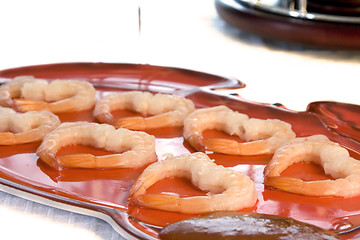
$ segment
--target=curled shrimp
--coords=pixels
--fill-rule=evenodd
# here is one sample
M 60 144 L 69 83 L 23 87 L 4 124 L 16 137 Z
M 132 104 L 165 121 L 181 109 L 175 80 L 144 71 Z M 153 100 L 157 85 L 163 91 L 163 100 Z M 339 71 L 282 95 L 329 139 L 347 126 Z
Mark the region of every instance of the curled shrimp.
M 338 144 L 329 140 L 325 135 L 315 135 L 309 137 L 297 138 L 277 150 L 272 159 L 267 165 L 264 170 L 265 180 L 265 185 L 286 191 L 299 194 L 311 196 L 337 196 L 346 198 L 356 196 L 360 194 L 360 161 L 349 156 L 349 152 Z M 298 162 L 313 162 L 322 166 L 326 174 L 332 176 L 335 180 L 323 180 L 307 181 L 297 178 L 281 176 L 281 174 L 288 166 Z
M 60 125 L 60 121 L 58 117 L 52 113 L 47 111 L 40 111 L 38 112 L 32 111 L 25 113 L 18 113 L 10 108 L 0 107 L 0 145 L 13 145 L 34 142 L 41 141 L 44 136 Z
M 176 157 L 170 156 L 164 160 L 149 165 L 137 179 L 130 190 L 129 198 L 141 206 L 151 208 L 168 211 L 184 213 L 201 213 L 224 210 L 237 210 L 253 206 L 257 200 L 257 196 L 254 183 L 248 176 L 216 164 L 204 153 L 197 152 L 198 153 L 180 155 Z M 147 189 L 156 182 L 162 179 L 171 177 L 183 177 L 190 178 L 193 184 L 202 190 L 210 192 L 205 196 L 199 196 L 183 197 L 173 194 L 153 194 L 145 193 Z
M 263 119 L 250 118 L 246 115 L 232 110 L 225 106 L 217 106 L 215 107 L 205 108 L 196 110 L 187 117 L 184 122 L 184 127 L 183 136 L 196 150 L 201 151 L 207 150 L 226 154 L 241 155 L 272 154 L 280 146 L 291 139 L 295 138 L 295 133 L 291 130 L 291 125 L 281 120 L 273 119 L 261 120 Z M 225 132 L 230 135 L 235 135 L 246 142 L 239 142 L 235 140 L 215 138 L 211 139 L 204 139 L 202 132 L 207 129 L 214 129 Z
M 154 162 L 157 158 L 155 151 L 155 138 L 151 135 L 142 132 L 138 132 L 120 128 L 116 130 L 113 126 L 106 124 L 101 124 L 85 122 L 67 122 L 62 124 L 52 132 L 46 135 L 36 152 L 40 159 L 49 165 L 55 168 L 63 167 L 70 168 L 137 168 L 149 163 Z M 87 153 L 81 154 L 76 154 L 61 156 L 56 156 L 57 151 L 62 147 L 72 144 L 79 144 L 92 146 L 92 147 L 104 149 L 111 152 L 117 152 L 114 154 L 96 156 Z
M 121 127 L 133 130 L 140 130 L 164 127 L 183 126 L 183 121 L 187 115 L 195 109 L 192 101 L 183 97 L 167 94 L 160 94 L 162 93 L 153 94 L 149 92 L 133 91 L 123 92 L 109 95 L 97 101 L 93 114 L 94 116 L 99 122 L 111 124 L 117 128 Z M 150 117 L 127 117 L 118 119 L 114 119 L 111 111 L 121 109 L 131 110 L 146 115 L 154 115 Z
M 5 106 L 10 106 L 15 108 L 21 112 L 45 110 L 55 113 L 79 111 L 87 110 L 93 107 L 95 103 L 95 98 L 96 90 L 89 82 L 74 80 L 55 80 L 49 83 L 48 81 L 42 79 L 38 79 L 31 76 L 21 76 L 15 78 L 9 82 L 0 87 L 0 103 Z
M 13 107 L 14 103 L 12 99 L 21 97 L 21 90 L 23 86 L 27 83 L 30 83 L 36 81 L 46 81 L 44 80 L 39 80 L 41 79 L 36 80 L 31 76 L 19 76 L 17 77 L 16 77 L 10 81 L 0 86 L 0 106 L 7 107 Z

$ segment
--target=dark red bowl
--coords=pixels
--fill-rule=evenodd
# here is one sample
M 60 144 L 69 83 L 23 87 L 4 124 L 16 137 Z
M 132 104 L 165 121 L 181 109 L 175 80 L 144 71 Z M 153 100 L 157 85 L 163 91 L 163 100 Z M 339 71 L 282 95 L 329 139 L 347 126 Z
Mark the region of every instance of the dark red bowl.
M 257 8 L 244 2 L 233 0 L 215 0 L 215 7 L 220 17 L 230 24 L 244 31 L 258 35 L 265 38 L 300 44 L 304 45 L 330 49 L 341 49 L 360 50 L 360 24 L 336 21 L 324 21 L 295 17 L 289 15 L 279 14 L 269 11 L 265 11 Z

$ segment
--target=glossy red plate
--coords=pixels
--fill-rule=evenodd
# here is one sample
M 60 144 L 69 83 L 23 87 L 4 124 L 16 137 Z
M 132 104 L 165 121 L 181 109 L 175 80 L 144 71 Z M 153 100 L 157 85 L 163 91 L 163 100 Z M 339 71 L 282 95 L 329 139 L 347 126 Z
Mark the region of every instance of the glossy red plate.
M 194 101 L 198 108 L 219 105 L 226 105 L 231 108 L 257 118 L 277 118 L 291 123 L 298 137 L 320 134 L 325 134 L 332 140 L 338 142 L 350 150 L 352 157 L 360 159 L 360 106 L 333 102 L 315 102 L 310 104 L 306 112 L 295 112 L 282 107 L 248 101 L 233 93 L 240 93 L 239 88 L 244 87 L 242 83 L 234 79 L 183 69 L 146 65 L 94 63 L 68 63 L 31 66 L 4 70 L 0 71 L 0 80 L 5 82 L 16 76 L 23 75 L 31 75 L 49 80 L 58 79 L 75 79 L 89 81 L 97 87 L 99 99 L 103 94 L 117 91 L 136 90 L 180 94 Z M 108 170 L 64 169 L 57 171 L 48 167 L 34 153 L 40 143 L 32 143 L 18 146 L 0 146 L 0 182 L 2 190 L 58 207 L 102 218 L 111 224 L 120 234 L 128 239 L 158 239 L 158 234 L 161 228 L 175 221 L 195 216 L 161 211 L 142 208 L 129 204 L 127 197 L 130 186 L 143 169 L 112 169 Z M 245 157 L 216 154 L 209 152 L 209 156 L 217 163 L 247 174 L 254 180 L 258 193 L 258 201 L 254 207 L 241 210 L 245 212 L 254 212 L 289 217 L 327 229 L 333 228 L 333 222 L 336 218 L 360 214 L 360 197 L 346 199 L 333 197 L 329 198 L 308 197 L 265 188 L 263 184 L 263 169 L 271 156 L 266 155 Z M 165 153 L 169 152 L 175 155 L 195 151 L 182 139 L 182 128 L 164 128 L 148 131 L 156 137 L 156 149 L 159 159 Z M 205 194 L 185 180 L 173 178 L 162 180 L 148 190 L 154 192 L 174 192 L 183 195 Z M 328 178 L 318 166 L 307 164 L 296 164 L 287 169 L 284 174 L 309 179 Z M 94 121 L 91 111 L 58 115 L 62 121 Z M 75 146 L 62 149 L 60 153 L 79 151 L 90 151 L 96 154 L 101 154 L 105 152 L 84 146 Z M 356 239 L 360 237 L 360 231 L 340 236 L 345 239 Z M 208 130 L 207 136 L 221 135 L 222 133 Z

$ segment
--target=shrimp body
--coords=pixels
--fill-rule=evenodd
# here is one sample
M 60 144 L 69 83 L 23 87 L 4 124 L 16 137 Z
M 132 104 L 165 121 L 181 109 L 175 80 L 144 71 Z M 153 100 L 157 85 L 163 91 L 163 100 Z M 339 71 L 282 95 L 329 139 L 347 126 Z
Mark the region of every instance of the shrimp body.
M 253 181 L 248 176 L 216 164 L 204 153 L 199 152 L 191 154 L 186 154 L 175 157 L 171 156 L 164 160 L 149 165 L 137 179 L 130 190 L 129 198 L 141 206 L 168 211 L 186 213 L 201 213 L 224 210 L 237 210 L 253 206 L 257 200 L 257 196 Z M 181 177 L 190 178 L 193 184 L 203 190 L 210 192 L 205 196 L 199 196 L 183 197 L 173 194 L 147 194 L 146 190 L 157 181 L 171 177 Z
M 325 135 L 315 135 L 309 137 L 301 138 L 297 138 L 278 149 L 275 153 L 272 159 L 267 165 L 264 170 L 265 180 L 265 185 L 294 193 L 312 196 L 335 196 L 347 198 L 360 195 L 360 161 L 349 156 L 349 152 L 338 144 L 329 140 Z M 322 166 L 326 174 L 331 175 L 334 179 L 325 180 L 307 181 L 297 178 L 279 176 L 287 167 L 298 162 L 313 162 Z
M 109 95 L 97 101 L 93 114 L 96 119 L 100 122 L 114 125 L 116 128 L 121 127 L 133 130 L 140 130 L 164 127 L 183 126 L 183 121 L 187 115 L 195 109 L 193 102 L 183 97 L 167 94 L 160 94 L 162 93 L 153 94 L 149 92 L 133 91 L 123 92 Z M 128 117 L 117 119 L 114 118 L 111 112 L 118 109 L 131 110 L 140 113 L 143 115 L 154 115 L 150 117 Z
M 48 81 L 28 76 L 20 76 L 22 77 L 17 77 L 0 87 L 0 104 L 6 106 L 10 106 L 15 108 L 21 112 L 45 110 L 55 113 L 79 111 L 87 110 L 93 107 L 95 103 L 95 98 L 96 90 L 89 82 L 74 80 L 55 80 L 49 83 Z
M 30 76 L 20 76 L 16 77 L 10 81 L 0 86 L 0 106 L 7 107 L 13 107 L 13 99 L 16 98 L 20 98 L 21 96 L 21 90 L 23 86 L 27 83 L 38 82 L 46 82 L 45 80 L 35 79 L 34 77 Z
M 11 145 L 27 143 L 41 141 L 44 136 L 60 125 L 60 121 L 58 117 L 52 113 L 47 111 L 42 111 L 38 112 L 32 111 L 25 113 L 18 113 L 10 108 L 0 107 L 0 145 Z
M 62 123 L 62 124 L 52 132 L 46 136 L 37 150 L 37 155 L 45 162 L 49 165 L 55 168 L 63 167 L 72 168 L 137 168 L 149 163 L 154 162 L 157 158 L 155 152 L 155 138 L 151 135 L 141 132 L 132 131 L 125 129 L 116 129 L 112 126 L 107 124 L 101 124 L 85 122 Z M 95 148 L 99 148 L 116 153 L 102 156 L 95 156 L 91 154 L 75 154 L 56 157 L 56 153 L 60 148 L 72 144 L 79 144 L 91 146 Z
M 268 154 L 273 153 L 280 146 L 291 139 L 295 138 L 295 134 L 292 130 L 290 124 L 276 119 L 272 119 L 262 120 L 263 119 L 250 118 L 246 115 L 232 110 L 225 106 L 214 107 L 199 109 L 191 113 L 184 121 L 184 127 L 183 136 L 196 150 L 201 151 L 207 150 L 222 153 L 236 155 L 245 155 Z M 204 139 L 202 132 L 207 129 L 215 129 L 224 132 L 228 134 L 237 136 L 246 142 L 239 142 L 234 140 L 214 138 L 215 139 Z

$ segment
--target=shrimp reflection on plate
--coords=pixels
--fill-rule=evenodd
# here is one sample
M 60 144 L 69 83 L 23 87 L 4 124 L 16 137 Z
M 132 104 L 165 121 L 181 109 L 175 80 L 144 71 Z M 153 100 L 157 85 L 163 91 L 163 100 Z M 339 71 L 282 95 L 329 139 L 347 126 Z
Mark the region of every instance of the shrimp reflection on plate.
M 199 109 L 191 113 L 184 121 L 184 127 L 183 136 L 196 150 L 201 151 L 207 150 L 226 154 L 239 155 L 271 154 L 281 145 L 295 138 L 295 134 L 292 130 L 290 124 L 277 119 L 269 119 L 265 120 L 253 118 L 249 118 L 247 115 L 232 110 L 224 105 L 219 106 Z M 224 132 L 228 134 L 237 136 L 242 139 L 246 142 L 239 142 L 235 140 L 215 138 L 211 139 L 206 139 L 201 135 L 205 129 L 215 129 Z
M 267 165 L 264 170 L 265 180 L 265 185 L 286 191 L 311 196 L 335 196 L 347 198 L 360 195 L 360 161 L 349 156 L 349 151 L 338 144 L 329 140 L 325 135 L 315 135 L 309 137 L 297 138 L 277 150 L 272 159 Z M 292 177 L 281 176 L 282 172 L 291 165 L 300 162 L 312 162 L 322 166 L 326 174 L 330 175 L 333 179 L 323 180 L 305 181 L 301 179 Z
M 184 213 L 201 213 L 224 210 L 237 210 L 253 206 L 257 200 L 257 196 L 254 183 L 248 176 L 216 164 L 205 153 L 197 152 L 198 153 L 180 155 L 175 157 L 169 156 L 164 160 L 149 165 L 137 179 L 130 190 L 129 197 L 134 203 L 144 207 L 168 211 Z M 173 194 L 165 194 L 167 193 L 156 194 L 146 193 L 147 189 L 156 182 L 162 179 L 172 177 L 181 177 L 190 178 L 192 183 L 204 191 L 209 191 L 206 196 L 195 196 L 183 197 Z
M 40 159 L 49 165 L 55 168 L 63 167 L 70 168 L 137 168 L 152 162 L 156 161 L 157 157 L 155 151 L 155 138 L 151 135 L 141 132 L 133 131 L 126 129 L 115 129 L 112 125 L 86 122 L 67 122 L 62 124 L 52 132 L 46 135 L 36 152 Z M 97 156 L 88 153 L 80 154 L 73 154 L 61 156 L 55 156 L 60 148 L 72 144 L 88 145 L 93 147 L 103 149 L 110 152 L 116 152 L 107 155 Z
M 41 141 L 44 136 L 60 125 L 60 121 L 58 117 L 52 113 L 47 111 L 32 111 L 25 113 L 19 113 L 10 108 L 4 107 L 0 107 L 0 145 L 13 145 L 34 142 Z
M 194 105 L 192 101 L 183 97 L 169 94 L 160 94 L 162 93 L 153 94 L 149 92 L 135 91 L 130 91 L 128 92 L 122 92 L 109 95 L 97 101 L 93 114 L 94 116 L 99 122 L 111 124 L 118 128 L 121 127 L 133 130 L 141 130 L 167 127 L 182 126 L 184 118 L 195 109 Z M 117 119 L 115 119 L 111 112 L 115 110 L 129 110 L 137 112 L 143 115 L 153 115 L 149 117 L 128 117 Z
M 21 112 L 45 110 L 55 113 L 81 111 L 91 109 L 95 103 L 96 90 L 90 82 L 75 80 L 56 80 L 49 82 L 45 80 L 35 78 L 31 76 L 20 76 L 13 79 L 0 87 L 0 104 L 3 106 L 7 106 L 12 107 Z

